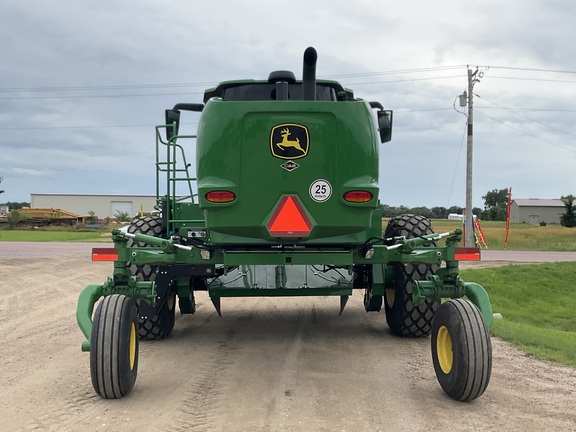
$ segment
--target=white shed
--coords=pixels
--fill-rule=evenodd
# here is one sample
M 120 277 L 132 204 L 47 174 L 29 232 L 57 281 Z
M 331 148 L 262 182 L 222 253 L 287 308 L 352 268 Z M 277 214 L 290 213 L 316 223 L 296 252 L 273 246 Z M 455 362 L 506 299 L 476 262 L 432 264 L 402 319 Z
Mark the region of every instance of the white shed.
M 554 223 L 559 224 L 561 215 L 565 212 L 564 204 L 561 199 L 514 199 L 511 204 L 510 215 L 511 222 L 516 223 L 528 223 L 536 225 L 543 223 Z
M 84 216 L 88 216 L 92 211 L 100 220 L 109 217 L 113 219 L 118 212 L 127 212 L 131 217 L 135 216 L 141 212 L 150 213 L 156 204 L 156 197 L 148 195 L 95 195 L 73 194 L 31 194 L 31 208 L 45 208 L 66 210 L 73 213 Z

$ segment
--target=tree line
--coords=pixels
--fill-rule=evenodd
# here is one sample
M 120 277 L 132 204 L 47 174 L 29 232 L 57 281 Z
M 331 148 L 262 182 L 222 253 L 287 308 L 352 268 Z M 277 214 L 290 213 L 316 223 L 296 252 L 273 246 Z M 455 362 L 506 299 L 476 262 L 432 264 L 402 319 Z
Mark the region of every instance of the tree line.
M 0 206 L 6 206 L 11 210 L 19 210 L 23 208 L 30 207 L 30 202 L 3 202 L 5 203 L 0 203 Z
M 505 221 L 507 214 L 509 189 L 494 189 L 486 193 L 482 198 L 484 201 L 484 210 L 477 207 L 472 208 L 472 213 L 482 220 L 497 221 Z M 434 207 L 430 208 L 424 207 L 415 207 L 411 208 L 403 206 L 396 207 L 383 204 L 382 206 L 384 217 L 392 217 L 407 213 L 419 214 L 428 218 L 447 219 L 449 214 L 464 214 L 463 208 L 458 206 L 453 206 L 449 208 L 441 207 Z M 576 197 L 572 195 L 561 196 L 562 203 L 564 203 L 565 213 L 561 215 L 560 222 L 562 226 L 571 227 L 576 227 Z
M 484 201 L 484 210 L 477 207 L 472 208 L 472 213 L 482 220 L 499 221 L 506 221 L 509 189 L 495 189 L 486 193 L 482 198 Z M 384 217 L 394 217 L 403 214 L 409 213 L 421 215 L 430 219 L 447 219 L 449 214 L 463 214 L 464 210 L 462 207 L 454 206 L 448 208 L 436 206 L 431 208 L 425 207 L 412 207 L 400 206 L 396 207 L 383 204 L 382 207 Z M 561 199 L 565 207 L 565 213 L 561 215 L 560 222 L 562 226 L 571 227 L 576 227 L 576 197 L 570 194 L 566 196 L 562 196 Z M 30 207 L 30 202 L 7 202 L 5 203 L 0 203 L 3 206 L 8 206 L 10 210 L 16 210 L 26 207 Z

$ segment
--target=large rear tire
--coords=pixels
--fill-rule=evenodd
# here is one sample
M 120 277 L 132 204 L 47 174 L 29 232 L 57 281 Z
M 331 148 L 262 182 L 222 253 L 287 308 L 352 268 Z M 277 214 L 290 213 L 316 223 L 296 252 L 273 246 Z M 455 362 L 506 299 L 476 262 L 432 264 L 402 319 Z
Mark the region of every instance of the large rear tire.
M 138 323 L 136 306 L 133 300 L 123 295 L 114 294 L 104 298 L 98 306 L 94 315 L 91 337 L 90 358 L 90 368 L 92 383 L 95 390 L 101 397 L 108 399 L 115 399 L 123 397 L 131 391 L 136 380 L 138 365 L 138 340 L 137 333 Z
M 448 396 L 459 401 L 471 401 L 482 395 L 486 389 L 490 380 L 492 364 L 492 351 L 490 335 L 489 331 L 478 308 L 470 302 L 462 299 L 453 299 L 441 305 L 434 319 L 431 342 L 433 364 L 439 383 Z
M 393 334 L 404 337 L 420 337 L 429 335 L 432 327 L 433 318 L 439 306 L 438 302 L 426 300 L 416 307 L 412 301 L 413 283 L 418 280 L 425 280 L 436 271 L 437 265 L 406 265 L 399 263 L 394 263 L 394 280 L 393 289 L 385 289 L 385 306 L 387 322 Z M 403 236 L 407 238 L 412 238 L 434 233 L 429 220 L 423 216 L 406 214 L 390 219 L 385 232 L 385 238 Z
M 139 335 L 142 340 L 160 340 L 168 336 L 171 332 L 174 326 L 175 320 L 175 311 L 176 297 L 174 292 L 170 291 L 165 299 L 161 299 L 162 303 L 158 311 L 154 314 L 150 316 L 141 314 L 140 300 L 136 302 L 139 309 Z M 127 232 L 134 234 L 143 234 L 162 238 L 166 237 L 161 218 L 153 216 L 149 216 L 141 218 L 135 218 L 131 223 Z M 133 275 L 144 281 L 155 281 L 159 266 L 148 265 L 138 266 L 133 264 L 129 267 Z M 136 242 L 132 239 L 128 239 L 127 247 L 146 247 L 147 245 L 142 243 Z
M 169 336 L 173 329 L 175 321 L 175 313 L 176 295 L 172 290 L 168 294 L 164 302 L 160 307 L 160 310 L 152 316 L 145 316 L 139 315 L 139 335 L 141 340 L 160 340 Z

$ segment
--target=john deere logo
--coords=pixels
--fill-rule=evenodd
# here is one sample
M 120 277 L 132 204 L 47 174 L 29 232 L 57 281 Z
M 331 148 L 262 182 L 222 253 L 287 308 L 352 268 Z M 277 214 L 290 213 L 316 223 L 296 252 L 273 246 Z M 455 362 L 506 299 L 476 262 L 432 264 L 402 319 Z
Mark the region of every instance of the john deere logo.
M 275 157 L 283 159 L 296 159 L 301 158 L 307 155 L 309 147 L 309 135 L 308 130 L 305 126 L 296 124 L 283 124 L 272 127 L 270 139 L 271 152 Z

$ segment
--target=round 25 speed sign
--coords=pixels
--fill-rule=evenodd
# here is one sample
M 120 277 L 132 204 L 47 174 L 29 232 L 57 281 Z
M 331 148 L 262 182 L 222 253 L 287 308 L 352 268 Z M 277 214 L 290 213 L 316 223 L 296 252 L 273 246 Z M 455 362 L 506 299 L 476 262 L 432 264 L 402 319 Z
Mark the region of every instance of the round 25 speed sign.
M 319 202 L 323 202 L 327 201 L 330 197 L 332 193 L 332 187 L 330 183 L 326 180 L 322 179 L 318 179 L 313 182 L 310 186 L 309 191 L 310 196 L 314 201 Z

